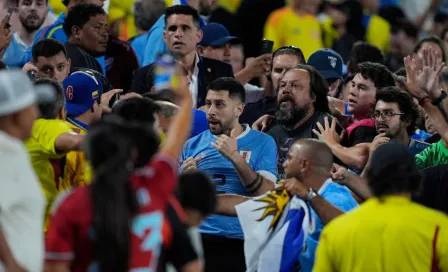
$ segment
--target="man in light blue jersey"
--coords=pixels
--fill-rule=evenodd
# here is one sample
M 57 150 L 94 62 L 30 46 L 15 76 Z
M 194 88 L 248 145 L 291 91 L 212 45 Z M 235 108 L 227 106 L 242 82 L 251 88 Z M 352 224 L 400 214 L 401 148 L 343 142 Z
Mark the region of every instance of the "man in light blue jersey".
M 66 18 L 66 14 L 62 13 L 60 15 L 54 23 L 40 30 L 35 36 L 33 45 L 39 41 L 43 39 L 50 38 L 55 39 L 65 44 L 67 43 L 68 39 L 66 34 L 63 29 L 63 25 Z M 62 3 L 67 7 L 66 12 L 71 8 L 81 3 L 88 4 L 94 4 L 102 7 L 104 4 L 104 0 L 63 0 Z M 96 58 L 101 66 L 104 75 L 106 74 L 105 65 L 105 60 L 104 55 Z M 32 60 L 32 55 L 30 51 L 28 51 L 24 59 L 28 62 Z
M 277 177 L 277 150 L 275 142 L 271 137 L 263 133 L 253 130 L 247 125 L 239 125 L 239 117 L 244 109 L 245 93 L 244 87 L 238 82 L 232 78 L 218 78 L 209 85 L 206 98 L 205 108 L 209 129 L 195 137 L 191 138 L 185 145 L 180 162 L 182 171 L 197 169 L 202 170 L 210 176 L 216 185 L 218 193 L 252 196 L 260 195 L 274 188 Z M 211 215 L 200 228 L 204 249 L 206 267 L 204 271 L 245 271 L 243 236 L 242 230 L 237 218 L 218 215 Z
M 159 55 L 165 53 L 169 53 L 168 48 L 164 41 L 163 37 L 165 30 L 165 15 L 162 15 L 152 27 L 146 35 L 147 41 L 145 44 L 142 66 L 148 65 L 154 62 Z M 209 15 L 210 12 L 214 10 L 218 1 L 216 0 L 174 0 L 172 5 L 188 5 L 196 9 L 203 15 Z M 205 25 L 205 21 L 201 18 L 201 27 Z
M 4 63 L 10 67 L 22 68 L 28 61 L 26 58 L 27 53 L 31 51 L 31 47 L 33 44 L 33 40 L 36 34 L 46 19 L 48 13 L 47 0 L 20 0 L 16 2 L 17 4 L 17 12 L 20 23 L 17 31 L 12 36 L 11 42 L 10 44 L 3 53 L 1 59 Z

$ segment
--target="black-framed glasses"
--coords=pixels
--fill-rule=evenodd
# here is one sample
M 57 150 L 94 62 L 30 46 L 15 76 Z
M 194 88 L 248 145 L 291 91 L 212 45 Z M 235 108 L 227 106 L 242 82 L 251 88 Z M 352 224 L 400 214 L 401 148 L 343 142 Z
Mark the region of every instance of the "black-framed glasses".
M 403 113 L 397 113 L 390 111 L 375 111 L 371 116 L 373 117 L 371 118 L 379 119 L 380 116 L 383 120 L 389 121 L 393 116 L 397 116 L 406 115 Z

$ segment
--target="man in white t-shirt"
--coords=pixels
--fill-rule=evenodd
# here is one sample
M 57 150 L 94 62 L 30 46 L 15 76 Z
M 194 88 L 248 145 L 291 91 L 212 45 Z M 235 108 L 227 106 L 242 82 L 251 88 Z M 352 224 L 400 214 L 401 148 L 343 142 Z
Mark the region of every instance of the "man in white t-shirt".
M 32 167 L 28 153 L 22 142 L 30 137 L 34 121 L 39 115 L 36 103 L 53 101 L 54 95 L 52 87 L 43 85 L 35 87 L 24 72 L 17 70 L 6 70 L 0 72 L 0 184 L 0 271 L 16 271 L 41 272 L 44 248 L 43 216 L 45 205 L 45 200 L 38 181 Z

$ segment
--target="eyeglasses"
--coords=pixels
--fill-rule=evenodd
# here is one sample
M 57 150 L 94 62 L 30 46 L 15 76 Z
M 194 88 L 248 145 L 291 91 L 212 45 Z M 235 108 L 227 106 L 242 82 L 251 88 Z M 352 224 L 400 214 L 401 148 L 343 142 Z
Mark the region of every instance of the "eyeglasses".
M 393 116 L 402 115 L 406 115 L 403 113 L 395 113 L 391 111 L 387 111 L 379 112 L 381 111 L 376 111 L 370 116 L 373 118 L 378 119 L 380 117 L 384 120 L 389 121 Z

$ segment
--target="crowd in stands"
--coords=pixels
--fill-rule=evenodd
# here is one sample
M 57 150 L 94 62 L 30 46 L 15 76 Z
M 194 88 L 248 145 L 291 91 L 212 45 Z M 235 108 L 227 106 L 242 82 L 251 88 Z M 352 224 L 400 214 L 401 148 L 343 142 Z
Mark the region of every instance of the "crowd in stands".
M 436 0 L 61 0 L 2 0 L 0 10 L 0 272 L 123 272 L 181 271 L 186 272 L 273 272 L 278 271 L 313 272 L 448 271 L 448 1 Z

